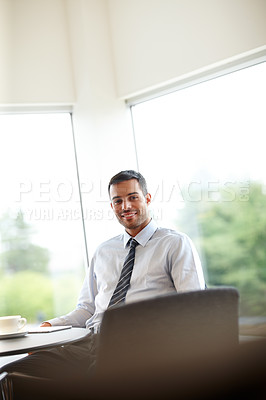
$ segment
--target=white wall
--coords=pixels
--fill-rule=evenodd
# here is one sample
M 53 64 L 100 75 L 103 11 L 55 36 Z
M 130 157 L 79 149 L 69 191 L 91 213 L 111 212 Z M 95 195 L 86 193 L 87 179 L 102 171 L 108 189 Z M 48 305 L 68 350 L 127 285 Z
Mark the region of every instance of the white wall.
M 15 104 L 72 104 L 80 94 L 75 92 L 77 81 L 77 63 L 69 48 L 69 40 L 72 35 L 72 52 L 73 48 L 73 21 L 71 14 L 75 15 L 76 10 L 83 8 L 84 13 L 76 17 L 82 25 L 90 25 L 88 32 L 83 31 L 87 43 L 82 42 L 91 64 L 99 61 L 100 52 L 107 51 L 114 68 L 115 80 L 113 76 L 109 76 L 113 85 L 116 81 L 116 97 L 128 97 L 176 79 L 183 75 L 228 58 L 262 46 L 266 44 L 266 0 L 101 0 L 0 0 L 0 105 Z M 89 16 L 94 14 L 97 6 L 101 7 L 101 16 L 105 15 L 107 30 L 110 23 L 106 47 L 101 49 L 103 36 L 98 34 L 97 19 L 91 21 Z M 90 69 L 91 75 L 82 75 L 85 80 L 97 81 L 101 78 L 104 66 L 98 63 L 94 70 Z M 66 8 L 71 22 L 72 30 L 70 36 Z M 76 66 L 74 81 L 72 67 L 74 62 Z M 100 97 L 105 98 L 107 94 L 103 91 Z M 97 54 L 96 59 L 87 54 Z
M 90 256 L 97 244 L 122 230 L 114 219 L 109 203 L 107 192 L 107 185 L 111 176 L 123 169 L 136 168 L 136 159 L 129 114 L 124 102 L 116 97 L 108 16 L 105 0 L 67 0 L 67 12 L 69 24 L 69 34 L 71 45 L 76 95 L 76 103 L 73 109 L 73 116 L 81 180 L 83 184 L 83 202 L 87 218 L 85 218 L 89 252 Z
M 89 252 L 91 253 L 96 244 L 120 229 L 109 213 L 109 203 L 107 195 L 107 184 L 110 177 L 121 169 L 136 168 L 136 161 L 129 114 L 124 102 L 116 97 L 108 16 L 106 0 L 0 0 L 0 111 L 8 109 L 20 110 L 29 107 L 35 109 L 44 105 L 50 107 L 68 105 L 73 108 L 73 117 L 79 165 L 80 177 L 84 192 L 83 198 L 84 206 L 88 214 L 86 225 L 88 236 Z
M 83 199 L 85 207 L 92 211 L 102 211 L 104 215 L 90 216 L 86 221 L 90 253 L 96 243 L 120 229 L 114 221 L 106 222 L 105 213 L 107 208 L 106 185 L 110 176 L 124 168 L 137 168 L 128 110 L 122 98 L 178 78 L 182 75 L 207 65 L 265 44 L 266 31 L 265 16 L 266 0 L 0 0 L 0 108 L 8 105 L 22 107 L 26 105 L 38 106 L 72 105 L 81 180 L 85 191 L 92 185 L 91 193 L 84 193 Z M 97 226 L 101 228 L 100 234 L 95 234 Z
M 74 85 L 72 73 L 72 65 L 69 47 L 67 24 L 65 13 L 65 0 L 0 0 L 0 105 L 4 106 L 11 105 L 69 104 L 75 101 Z
M 178 78 L 183 75 L 220 61 L 262 46 L 266 44 L 266 0 L 120 0 L 108 0 L 109 7 L 114 59 L 118 96 L 127 98 Z

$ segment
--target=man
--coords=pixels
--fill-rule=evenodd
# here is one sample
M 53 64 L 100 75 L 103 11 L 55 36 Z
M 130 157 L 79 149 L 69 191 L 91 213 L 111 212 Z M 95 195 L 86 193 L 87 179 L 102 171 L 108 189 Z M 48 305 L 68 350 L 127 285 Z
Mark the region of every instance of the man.
M 5 366 L 2 370 L 22 372 L 31 375 L 53 378 L 70 375 L 77 371 L 79 375 L 89 373 L 95 361 L 95 350 L 97 346 L 97 338 L 103 314 L 108 307 L 113 307 L 124 302 L 128 303 L 176 292 L 203 289 L 205 285 L 199 257 L 191 241 L 186 235 L 169 229 L 157 227 L 154 221 L 149 217 L 149 206 L 151 202 L 151 196 L 148 192 L 145 179 L 141 174 L 132 170 L 119 172 L 110 181 L 108 189 L 112 208 L 119 223 L 123 225 L 125 229 L 124 233 L 103 243 L 97 248 L 82 287 L 76 309 L 67 315 L 44 322 L 41 326 L 54 325 L 69 325 L 88 328 L 91 334 L 79 343 L 58 348 L 51 351 L 40 351 L 17 362 Z M 134 245 L 128 249 L 128 242 L 133 240 Z M 132 256 L 127 258 L 128 252 Z M 126 265 L 122 266 L 126 258 Z

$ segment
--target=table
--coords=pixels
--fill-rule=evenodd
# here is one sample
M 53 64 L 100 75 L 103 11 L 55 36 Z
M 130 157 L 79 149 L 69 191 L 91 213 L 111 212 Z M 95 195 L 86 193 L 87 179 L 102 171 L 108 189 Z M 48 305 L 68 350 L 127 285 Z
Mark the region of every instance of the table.
M 6 356 L 22 354 L 38 350 L 46 349 L 76 342 L 84 338 L 89 334 L 89 330 L 82 328 L 73 328 L 54 332 L 44 333 L 36 333 L 28 334 L 22 337 L 5 339 L 0 339 L 0 356 Z

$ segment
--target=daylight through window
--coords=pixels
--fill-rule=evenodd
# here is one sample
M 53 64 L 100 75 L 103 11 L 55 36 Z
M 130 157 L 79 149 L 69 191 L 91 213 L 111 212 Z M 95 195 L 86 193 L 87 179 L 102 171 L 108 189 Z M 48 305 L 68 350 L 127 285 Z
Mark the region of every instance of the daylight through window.
M 0 315 L 18 314 L 18 303 L 20 313 L 33 323 L 68 312 L 75 306 L 76 300 L 85 272 L 84 241 L 78 185 L 70 114 L 66 113 L 52 114 L 15 114 L 0 115 L 0 160 L 1 194 L 0 217 Z
M 237 287 L 240 293 L 240 315 L 248 317 L 257 316 L 266 316 L 266 253 L 265 249 L 266 237 L 266 168 L 264 139 L 266 130 L 265 109 L 266 77 L 266 62 L 213 79 L 197 85 L 132 106 L 132 112 L 140 171 L 146 176 L 151 177 L 151 190 L 153 197 L 153 215 L 159 223 L 185 232 L 190 235 L 196 244 L 201 255 L 207 280 L 209 286 L 227 285 Z

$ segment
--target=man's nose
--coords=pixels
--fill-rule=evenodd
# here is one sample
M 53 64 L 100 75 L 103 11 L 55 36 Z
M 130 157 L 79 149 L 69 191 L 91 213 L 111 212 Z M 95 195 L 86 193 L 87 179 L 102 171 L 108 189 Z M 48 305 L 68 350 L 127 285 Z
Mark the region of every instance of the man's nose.
M 126 210 L 130 209 L 131 208 L 131 204 L 130 200 L 126 199 L 124 199 L 123 202 L 123 209 Z

